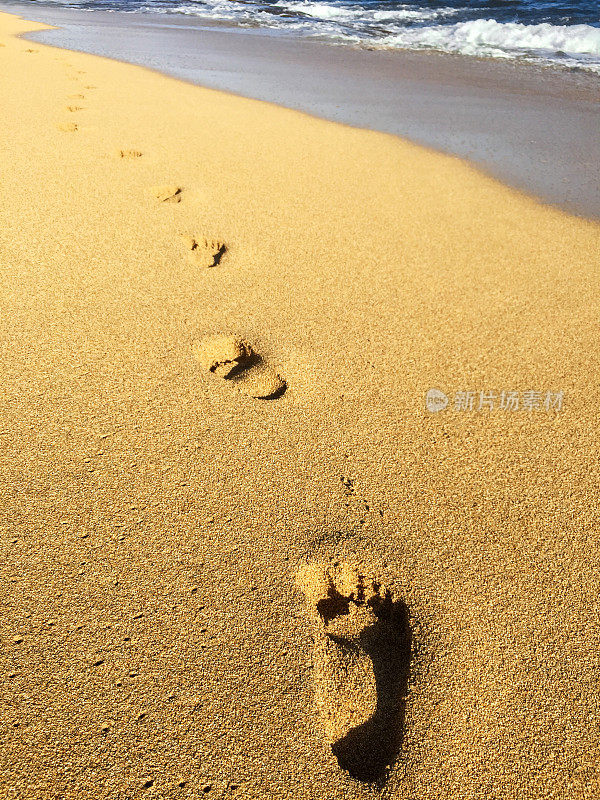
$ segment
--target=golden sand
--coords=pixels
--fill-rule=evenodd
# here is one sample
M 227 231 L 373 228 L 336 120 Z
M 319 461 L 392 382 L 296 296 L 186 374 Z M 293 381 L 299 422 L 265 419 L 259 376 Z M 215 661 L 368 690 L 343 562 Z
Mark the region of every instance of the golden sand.
M 1 798 L 284 798 L 319 800 L 382 797 L 421 800 L 600 797 L 600 584 L 598 504 L 598 347 L 600 226 L 542 206 L 456 160 L 384 135 L 343 127 L 280 108 L 187 85 L 140 68 L 39 45 L 34 49 L 14 35 L 43 27 L 5 14 L 0 16 L 2 343 L 2 733 L 0 789 Z M 219 337 L 248 343 L 261 362 L 239 366 L 286 385 L 271 399 L 257 399 L 196 359 L 192 345 Z M 425 410 L 428 389 L 442 389 L 451 400 L 439 413 Z M 499 409 L 501 392 L 520 391 L 520 409 Z M 474 391 L 474 410 L 454 410 L 459 391 Z M 559 391 L 565 392 L 562 411 L 552 407 Z M 497 394 L 493 410 L 479 391 Z

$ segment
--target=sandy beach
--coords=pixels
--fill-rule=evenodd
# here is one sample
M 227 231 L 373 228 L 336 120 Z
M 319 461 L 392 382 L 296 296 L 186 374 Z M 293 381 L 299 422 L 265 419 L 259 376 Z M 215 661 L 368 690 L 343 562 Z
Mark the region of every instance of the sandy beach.
M 246 28 L 183 15 L 83 9 L 1 0 L 0 9 L 57 27 L 34 32 L 28 39 L 76 51 L 81 51 L 140 65 L 195 84 L 269 102 L 337 122 L 396 135 L 448 154 L 459 156 L 504 183 L 572 213 L 600 221 L 600 93 L 597 74 L 582 71 L 551 68 L 515 61 L 469 57 L 433 51 L 363 49 L 274 34 L 261 28 Z
M 281 107 L 185 83 L 140 67 L 33 43 L 19 36 L 45 27 L 2 12 L 0 19 L 0 244 L 3 362 L 1 409 L 2 603 L 0 797 L 12 800 L 163 798 L 487 800 L 591 799 L 600 797 L 600 626 L 598 386 L 600 224 L 542 204 L 459 160 L 382 133 L 356 129 Z

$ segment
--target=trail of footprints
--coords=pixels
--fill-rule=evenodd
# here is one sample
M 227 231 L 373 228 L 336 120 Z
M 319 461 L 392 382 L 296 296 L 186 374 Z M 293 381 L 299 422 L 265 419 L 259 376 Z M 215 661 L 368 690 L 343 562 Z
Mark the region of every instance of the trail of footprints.
M 257 399 L 275 399 L 283 395 L 287 388 L 287 382 L 271 367 L 265 361 L 248 342 L 232 334 L 222 334 L 194 342 L 191 349 L 197 361 L 207 375 L 218 377 L 233 387 L 242 394 Z M 186 235 L 181 237 L 183 250 L 189 262 L 195 267 L 210 269 L 220 266 L 229 252 L 229 246 L 222 240 L 215 237 Z M 149 190 L 149 195 L 160 204 L 179 204 L 184 196 L 184 188 L 176 184 L 154 185 Z M 115 156 L 120 159 L 137 159 L 143 156 L 142 151 L 135 149 L 118 149 Z
M 283 395 L 287 388 L 287 384 L 280 374 L 270 367 L 248 342 L 232 334 L 215 335 L 192 343 L 192 353 L 207 375 L 218 377 L 231 385 L 242 394 L 257 399 L 275 399 Z M 183 248 L 189 262 L 195 267 L 210 269 L 220 266 L 230 250 L 224 241 L 214 237 L 186 235 L 182 237 Z M 173 204 L 182 202 L 184 191 L 181 186 L 174 184 L 152 186 L 149 195 L 161 204 L 168 203 Z M 140 151 L 130 150 L 120 150 L 120 157 L 138 157 L 142 155 Z
M 208 375 L 220 377 L 244 395 L 258 399 L 274 399 L 280 397 L 287 389 L 286 381 L 273 369 L 264 360 L 248 342 L 232 334 L 209 337 L 193 343 L 192 351 L 197 361 Z M 186 235 L 182 237 L 182 245 L 188 261 L 195 267 L 211 269 L 220 266 L 230 250 L 223 240 L 215 237 Z M 158 203 L 179 204 L 183 197 L 183 187 L 173 184 L 152 186 L 149 193 Z M 142 151 L 134 148 L 119 148 L 114 155 L 121 160 L 134 160 L 143 157 Z M 66 110 L 70 113 L 82 112 L 83 108 L 77 101 L 86 99 L 83 93 L 70 94 Z M 63 132 L 76 132 L 79 128 L 77 121 L 66 121 L 58 124 L 58 129 Z M 77 70 L 75 75 L 84 75 L 83 71 Z
M 283 395 L 287 388 L 287 382 L 271 367 L 265 361 L 248 342 L 232 334 L 215 335 L 192 343 L 192 352 L 199 364 L 208 375 L 218 377 L 227 382 L 242 394 L 257 399 L 275 399 Z M 195 267 L 210 269 L 220 266 L 229 252 L 229 246 L 222 240 L 215 237 L 186 235 L 182 237 L 182 245 L 188 261 Z M 160 204 L 176 204 L 182 201 L 184 193 L 183 187 L 176 184 L 152 186 L 149 191 L 152 198 Z M 138 157 L 142 155 L 140 151 L 132 150 L 120 150 L 120 157 Z
M 65 106 L 65 110 L 69 113 L 76 113 L 84 110 L 84 107 L 75 101 L 81 101 L 85 99 L 85 95 L 81 93 L 75 93 L 68 96 L 69 103 Z M 75 121 L 64 121 L 58 123 L 56 127 L 60 132 L 73 133 L 79 131 L 79 123 Z M 82 75 L 86 72 L 81 71 L 77 71 L 76 75 Z M 78 80 L 78 78 L 74 76 L 73 80 Z M 67 68 L 71 66 L 70 64 L 66 64 Z M 95 88 L 93 87 L 85 87 L 88 88 Z
M 340 766 L 357 780 L 371 783 L 383 780 L 399 753 L 403 734 L 403 719 L 409 672 L 411 643 L 407 609 L 404 603 L 375 578 L 365 576 L 353 565 L 336 561 L 329 564 L 305 564 L 297 575 L 297 586 L 305 597 L 313 632 L 314 697 L 324 736 Z M 249 342 L 230 333 L 202 338 L 192 344 L 192 354 L 206 374 L 229 383 L 242 394 L 256 399 L 274 399 L 286 392 L 287 382 L 264 361 Z M 223 240 L 204 236 L 183 236 L 182 243 L 189 262 L 197 267 L 210 269 L 221 266 L 230 250 Z M 158 203 L 180 204 L 185 193 L 181 186 L 170 184 L 150 187 L 149 194 Z M 136 149 L 118 149 L 115 156 L 120 159 L 140 159 L 144 153 Z M 69 95 L 68 113 L 84 110 L 76 102 L 86 99 L 82 93 Z M 343 490 L 349 497 L 354 495 L 353 481 L 342 475 Z M 58 126 L 61 131 L 74 132 L 79 128 L 76 122 L 62 122 Z

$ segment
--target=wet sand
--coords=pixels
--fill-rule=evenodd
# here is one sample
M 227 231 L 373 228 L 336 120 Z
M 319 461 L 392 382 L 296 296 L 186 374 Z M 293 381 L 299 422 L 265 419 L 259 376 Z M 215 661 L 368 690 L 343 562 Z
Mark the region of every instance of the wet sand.
M 149 67 L 198 84 L 264 100 L 348 124 L 395 134 L 469 160 L 506 183 L 577 214 L 600 219 L 600 82 L 597 75 L 502 61 L 420 52 L 369 51 L 286 37 L 256 29 L 232 28 L 180 15 L 105 13 L 37 6 L 34 18 L 61 26 L 33 37 L 69 49 L 86 51 Z M 14 7 L 26 15 L 34 13 L 31 6 L 4 3 L 7 10 Z
M 0 14 L 0 170 L 0 247 L 3 361 L 0 474 L 2 606 L 0 796 L 26 800 L 101 798 L 418 798 L 423 800 L 595 798 L 599 792 L 600 708 L 598 397 L 599 225 L 539 204 L 459 161 L 387 135 L 339 125 L 272 105 L 206 89 L 115 61 L 34 44 L 14 36 L 40 27 Z

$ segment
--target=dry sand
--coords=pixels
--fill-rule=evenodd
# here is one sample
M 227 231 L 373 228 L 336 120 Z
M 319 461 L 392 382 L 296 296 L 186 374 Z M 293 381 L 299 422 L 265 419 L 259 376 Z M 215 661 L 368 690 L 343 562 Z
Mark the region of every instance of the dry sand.
M 317 800 L 377 797 L 448 800 L 506 798 L 595 798 L 600 796 L 600 644 L 598 524 L 599 226 L 541 206 L 460 162 L 385 135 L 355 130 L 261 103 L 193 87 L 139 68 L 28 43 L 14 35 L 42 27 L 4 14 L 0 16 L 2 343 L 2 733 L 0 787 L 1 798 L 291 798 Z M 565 391 L 563 410 L 453 410 L 455 391 Z M 239 390 L 230 373 L 257 369 L 286 383 L 273 399 L 256 399 Z M 430 386 L 449 392 L 451 404 L 439 413 L 426 412 L 424 398 Z

